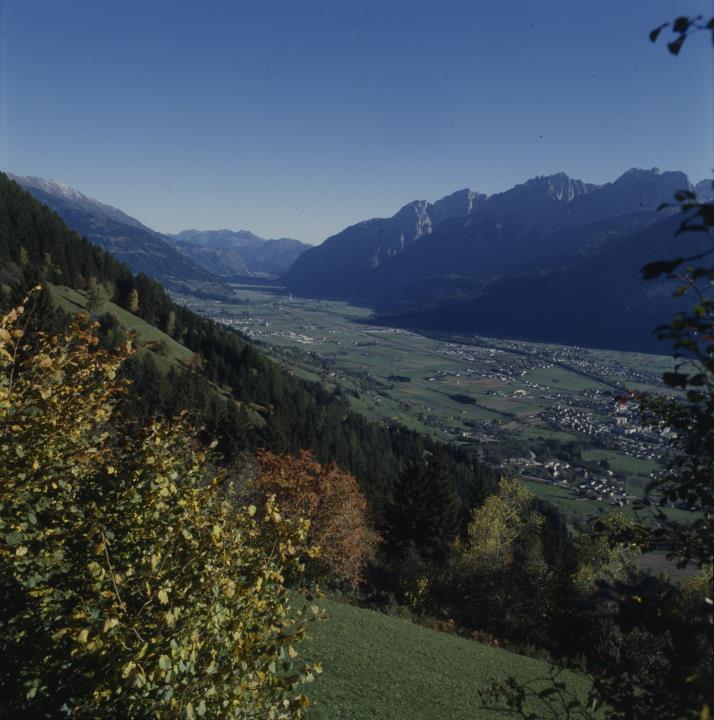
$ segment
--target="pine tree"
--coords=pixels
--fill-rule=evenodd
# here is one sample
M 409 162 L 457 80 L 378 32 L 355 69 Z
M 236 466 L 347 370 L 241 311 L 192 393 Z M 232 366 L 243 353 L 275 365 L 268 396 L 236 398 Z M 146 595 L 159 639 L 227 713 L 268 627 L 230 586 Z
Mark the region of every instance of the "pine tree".
M 450 546 L 459 530 L 462 505 L 456 490 L 453 474 L 447 457 L 442 449 L 437 449 L 431 457 L 427 471 L 427 504 L 428 512 L 426 524 L 427 528 L 427 548 L 432 555 L 439 557 L 448 552 Z
M 395 486 L 391 502 L 386 511 L 388 547 L 391 552 L 400 554 L 409 544 L 413 544 L 423 554 L 430 557 L 441 557 L 446 553 L 458 530 L 461 510 L 461 505 L 446 456 L 441 450 L 436 450 L 428 460 L 419 458 L 409 463 L 400 474 Z

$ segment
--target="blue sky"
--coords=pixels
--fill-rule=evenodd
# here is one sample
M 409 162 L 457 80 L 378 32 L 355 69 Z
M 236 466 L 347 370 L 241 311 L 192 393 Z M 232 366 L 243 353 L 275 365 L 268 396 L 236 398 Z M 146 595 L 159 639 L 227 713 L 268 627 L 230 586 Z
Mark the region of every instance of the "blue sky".
M 388 215 L 417 197 L 433 200 L 462 187 L 494 193 L 536 175 L 561 171 L 590 182 L 607 182 L 633 166 L 683 170 L 696 180 L 709 176 L 712 168 L 712 47 L 706 35 L 690 39 L 678 59 L 646 39 L 650 28 L 679 14 L 711 13 L 711 2 L 527 0 L 520 2 L 307 1 L 129 0 L 0 0 L 0 169 L 54 178 L 118 207 L 160 231 L 175 232 L 185 228 L 246 228 L 267 237 L 292 236 L 314 243 L 363 218 Z

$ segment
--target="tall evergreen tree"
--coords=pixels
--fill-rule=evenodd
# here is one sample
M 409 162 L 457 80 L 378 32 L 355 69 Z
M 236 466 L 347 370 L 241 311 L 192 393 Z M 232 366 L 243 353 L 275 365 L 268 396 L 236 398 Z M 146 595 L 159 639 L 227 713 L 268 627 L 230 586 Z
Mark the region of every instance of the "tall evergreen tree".
M 400 554 L 409 544 L 413 544 L 422 554 L 431 557 L 441 557 L 446 553 L 459 528 L 461 506 L 447 458 L 442 451 L 436 450 L 429 458 L 412 460 L 400 474 L 386 513 L 389 552 Z
M 401 554 L 407 546 L 411 543 L 419 547 L 423 545 L 426 536 L 427 492 L 426 469 L 423 462 L 416 460 L 411 460 L 400 473 L 395 485 L 391 501 L 387 507 L 386 514 L 387 536 L 387 546 L 390 553 L 395 554 Z
M 443 555 L 447 552 L 459 529 L 462 504 L 456 490 L 454 476 L 448 459 L 443 449 L 437 448 L 430 458 L 427 470 L 427 518 L 426 522 L 427 530 L 427 548 L 431 554 L 438 557 Z

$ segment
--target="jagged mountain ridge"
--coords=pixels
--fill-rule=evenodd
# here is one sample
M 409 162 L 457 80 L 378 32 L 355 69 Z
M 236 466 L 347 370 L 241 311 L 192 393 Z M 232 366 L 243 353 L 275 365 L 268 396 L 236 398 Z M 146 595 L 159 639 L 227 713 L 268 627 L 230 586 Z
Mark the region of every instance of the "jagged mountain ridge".
M 553 267 L 566 261 L 569 255 L 592 251 L 605 241 L 575 230 L 606 221 L 599 233 L 615 236 L 634 231 L 658 219 L 657 208 L 661 202 L 671 200 L 675 190 L 694 188 L 683 173 L 632 169 L 613 182 L 599 186 L 572 179 L 563 173 L 534 178 L 502 193 L 488 195 L 462 190 L 435 203 L 416 201 L 405 206 L 391 218 L 370 220 L 351 226 L 300 256 L 283 278 L 292 290 L 310 295 L 341 297 L 375 303 L 404 302 L 417 286 L 448 285 L 452 277 L 468 278 L 479 283 L 505 273 Z M 455 197 L 469 197 L 469 202 L 454 202 Z M 570 231 L 571 238 L 556 237 Z M 540 256 L 544 247 L 545 265 Z
M 632 169 L 610 183 L 595 186 L 561 174 L 534 178 L 505 192 L 489 196 L 480 195 L 467 213 L 455 211 L 436 224 L 429 215 L 431 203 L 412 203 L 388 220 L 377 219 L 352 226 L 299 258 L 284 279 L 291 291 L 310 296 L 334 297 L 361 302 L 377 310 L 377 322 L 427 330 L 485 334 L 617 349 L 662 351 L 651 330 L 671 317 L 676 308 L 666 284 L 643 283 L 638 269 L 649 260 L 679 255 L 681 242 L 673 237 L 679 218 L 673 218 L 675 206 L 659 211 L 661 203 L 673 203 L 677 190 L 695 190 L 703 201 L 712 196 L 710 180 L 692 185 L 684 173 Z M 391 247 L 392 253 L 382 253 L 380 262 L 373 262 L 375 248 L 384 249 L 384 237 L 393 237 L 396 221 L 411 217 L 411 242 Z
M 345 275 L 379 267 L 402 252 L 419 239 L 432 233 L 434 226 L 450 218 L 457 217 L 466 218 L 485 196 L 464 188 L 432 204 L 422 199 L 404 205 L 391 219 L 375 218 L 358 223 L 327 239 L 320 245 L 301 254 L 293 264 L 285 277 L 288 284 L 299 286 L 313 286 L 329 279 L 349 280 Z

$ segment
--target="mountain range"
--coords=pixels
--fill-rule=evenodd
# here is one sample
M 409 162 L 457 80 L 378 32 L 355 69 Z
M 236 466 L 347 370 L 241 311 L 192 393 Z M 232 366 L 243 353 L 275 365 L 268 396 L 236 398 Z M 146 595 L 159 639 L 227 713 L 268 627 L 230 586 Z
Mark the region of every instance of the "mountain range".
M 696 190 L 704 201 L 712 198 L 711 182 L 706 180 L 694 186 L 682 172 L 662 172 L 655 170 L 630 170 L 612 182 L 597 186 L 560 174 L 534 178 L 505 192 L 491 196 L 464 189 L 433 203 L 418 200 L 403 207 L 391 218 L 370 220 L 355 224 L 301 255 L 282 279 L 293 293 L 353 300 L 374 307 L 380 322 L 425 329 L 471 332 L 594 346 L 655 351 L 661 349 L 650 330 L 671 316 L 672 303 L 661 283 L 642 283 L 638 270 L 646 262 L 682 252 L 672 238 L 678 221 L 671 219 L 674 209 L 657 210 L 662 203 L 671 202 L 678 189 Z M 685 240 L 698 247 L 698 240 Z
M 669 319 L 675 307 L 667 282 L 643 283 L 638 271 L 646 262 L 681 254 L 686 243 L 695 251 L 703 245 L 699 237 L 672 239 L 679 221 L 672 208 L 657 211 L 660 204 L 672 201 L 676 190 L 695 190 L 702 201 L 714 201 L 711 180 L 694 184 L 682 173 L 632 169 L 610 183 L 598 185 L 567 177 L 564 173 L 533 178 L 506 191 L 489 195 L 464 188 L 432 203 L 420 200 L 407 204 L 392 217 L 367 220 L 350 226 L 314 248 L 291 238 L 265 239 L 246 230 L 186 230 L 175 235 L 160 234 L 116 208 L 96 201 L 59 182 L 33 177 L 10 177 L 61 216 L 74 229 L 113 254 L 132 269 L 157 279 L 171 289 L 226 297 L 232 294 L 226 283 L 237 275 L 279 276 L 290 291 L 307 296 L 346 299 L 373 307 L 378 322 L 424 330 L 483 334 L 618 349 L 657 351 L 665 349 L 654 339 L 651 329 Z
M 199 265 L 219 276 L 244 275 L 279 275 L 287 271 L 299 255 L 312 246 L 292 238 L 266 239 L 246 230 L 202 230 L 189 229 L 170 237 L 176 247 Z
M 118 209 L 91 198 L 61 182 L 35 177 L 24 177 L 8 174 L 10 178 L 55 212 L 72 228 L 109 252 L 127 265 L 133 272 L 146 274 L 174 290 L 210 292 L 217 294 L 225 294 L 224 282 L 227 277 L 236 275 L 277 274 L 284 272 L 298 255 L 309 246 L 292 239 L 266 240 L 245 230 L 235 232 L 228 230 L 206 231 L 188 230 L 173 236 L 159 233 Z

